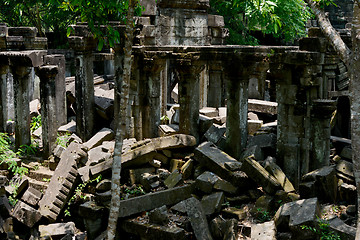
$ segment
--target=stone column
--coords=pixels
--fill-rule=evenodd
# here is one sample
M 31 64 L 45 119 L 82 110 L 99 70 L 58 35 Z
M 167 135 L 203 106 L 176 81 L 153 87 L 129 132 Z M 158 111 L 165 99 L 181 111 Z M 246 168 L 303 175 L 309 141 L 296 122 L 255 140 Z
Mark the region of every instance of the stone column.
M 0 65 L 0 81 L 1 79 L 0 86 L 0 132 L 4 132 L 6 128 L 6 123 L 8 119 L 8 115 L 7 113 L 8 109 L 7 102 L 7 76 L 9 69 L 8 65 Z
M 222 106 L 221 103 L 223 95 L 222 94 L 222 75 L 223 69 L 222 64 L 219 60 L 215 62 L 209 62 L 209 81 L 208 94 L 208 98 L 207 103 L 208 107 L 213 107 L 217 108 Z
M 30 130 L 30 126 L 29 91 L 29 84 L 31 77 L 30 75 L 33 67 L 27 67 L 15 64 L 12 64 L 11 71 L 13 75 L 14 83 L 15 117 L 15 146 L 17 150 L 21 145 L 31 145 Z
M 58 66 L 50 65 L 46 65 L 48 66 L 43 66 L 36 69 L 36 73 L 40 79 L 40 92 L 41 108 L 42 130 L 43 152 L 45 158 L 48 158 L 54 149 L 57 136 L 58 123 L 57 121 L 58 117 L 56 97 L 57 94 L 56 89 L 56 82 L 58 71 Z
M 76 131 L 79 137 L 84 141 L 89 140 L 92 136 L 94 132 L 94 120 L 95 108 L 94 94 L 93 71 L 93 49 L 95 49 L 96 44 L 95 40 L 91 37 L 69 37 L 70 47 L 74 49 L 75 53 L 75 65 L 76 71 L 75 75 L 76 107 Z
M 204 69 L 204 64 L 197 59 L 197 57 L 190 58 L 182 59 L 177 59 L 176 64 L 176 69 L 179 73 L 180 77 L 179 86 L 179 98 L 180 110 L 179 123 L 180 133 L 189 134 L 195 137 L 199 142 L 199 97 L 199 80 L 201 71 Z
M 224 67 L 226 74 L 227 96 L 227 109 L 226 132 L 226 149 L 229 154 L 235 158 L 239 159 L 243 150 L 246 146 L 247 142 L 248 129 L 247 124 L 248 102 L 248 93 L 249 75 L 254 67 L 254 63 L 250 63 L 237 58 L 233 58 L 224 62 Z
M 278 109 L 277 136 L 277 157 L 279 165 L 282 167 L 285 173 L 296 188 L 299 186 L 300 180 L 303 175 L 309 172 L 311 159 L 312 133 L 313 135 L 311 112 L 311 105 L 314 100 L 319 99 L 321 82 L 321 65 L 323 62 L 323 55 L 315 52 L 294 51 L 290 51 L 285 54 L 281 64 L 271 64 L 271 73 L 276 80 L 276 86 Z
M 58 73 L 55 78 L 55 90 L 56 94 L 55 94 L 56 116 L 57 116 L 56 123 L 57 127 L 59 127 L 67 123 L 67 116 L 66 95 L 65 70 L 65 56 L 63 55 L 47 55 L 44 59 L 44 63 L 47 65 L 54 65 L 58 66 Z
M 319 99 L 312 102 L 311 119 L 311 144 L 310 160 L 311 158 L 309 169 L 311 171 L 329 165 L 330 147 L 330 138 L 331 132 L 330 123 L 332 114 L 336 109 L 336 101 L 332 100 L 323 99 Z
M 151 138 L 158 137 L 158 126 L 160 125 L 161 111 L 160 94 L 161 94 L 160 72 L 164 69 L 165 63 L 165 59 L 146 58 L 148 59 L 144 59 L 145 82 L 143 83 L 147 90 L 145 95 L 148 102 L 145 103 L 145 111 L 143 117 L 143 138 Z

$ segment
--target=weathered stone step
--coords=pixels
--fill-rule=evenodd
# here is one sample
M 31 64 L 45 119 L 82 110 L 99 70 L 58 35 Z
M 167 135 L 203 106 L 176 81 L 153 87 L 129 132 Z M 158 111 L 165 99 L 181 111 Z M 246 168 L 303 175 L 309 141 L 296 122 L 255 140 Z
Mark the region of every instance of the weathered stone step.
M 47 179 L 50 180 L 54 172 L 47 168 L 42 166 L 40 166 L 39 169 L 35 170 L 30 170 L 28 176 L 28 177 L 38 181 L 46 181 Z
M 41 192 L 44 193 L 48 187 L 49 183 L 50 182 L 39 181 L 31 178 L 27 179 L 29 180 L 29 186 L 32 187 Z

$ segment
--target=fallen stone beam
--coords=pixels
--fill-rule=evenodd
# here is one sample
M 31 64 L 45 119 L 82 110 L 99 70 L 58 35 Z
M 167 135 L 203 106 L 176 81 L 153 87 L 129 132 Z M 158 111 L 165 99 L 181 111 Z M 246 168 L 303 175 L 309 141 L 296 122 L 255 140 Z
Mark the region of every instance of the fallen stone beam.
M 188 198 L 190 198 L 193 191 L 193 185 L 185 185 L 187 186 L 178 187 L 158 192 L 152 193 L 137 197 L 121 201 L 120 206 L 119 217 L 126 217 L 138 213 L 145 211 L 151 210 L 165 205 L 172 205 L 177 203 Z
M 235 185 L 240 188 L 245 188 L 249 186 L 249 181 L 248 176 L 244 172 L 240 171 L 230 171 L 227 166 L 235 164 L 241 166 L 241 162 L 238 161 L 219 149 L 212 143 L 208 142 L 204 142 L 195 149 L 194 156 L 195 159 L 208 169 L 217 175 Z
M 179 134 L 174 135 L 150 139 L 146 139 L 137 143 L 131 147 L 131 150 L 123 154 L 121 159 L 123 168 L 126 168 L 134 166 L 139 166 L 148 162 L 148 158 L 141 158 L 141 156 L 153 152 L 165 149 L 174 148 L 187 147 L 196 146 L 196 141 L 195 137 L 189 135 Z M 113 161 L 112 160 L 105 161 L 91 167 L 90 168 L 90 173 L 94 176 L 103 172 L 111 169 Z
M 261 186 L 263 187 L 264 191 L 265 191 L 270 194 L 274 194 L 277 190 L 279 190 L 281 186 L 279 182 L 268 172 L 257 162 L 254 160 L 254 156 L 252 156 L 244 158 L 241 170 L 245 172 L 247 175 Z
M 275 102 L 266 101 L 254 99 L 249 99 L 248 102 L 248 111 L 258 112 L 265 113 L 273 115 L 276 115 L 277 113 L 277 108 L 278 104 Z
M 137 235 L 138 236 L 145 239 L 157 239 L 178 240 L 183 240 L 187 239 L 184 229 L 177 227 L 172 227 L 156 225 L 148 223 L 142 223 L 135 220 L 137 219 L 131 219 L 129 220 L 121 221 L 120 226 L 125 232 Z

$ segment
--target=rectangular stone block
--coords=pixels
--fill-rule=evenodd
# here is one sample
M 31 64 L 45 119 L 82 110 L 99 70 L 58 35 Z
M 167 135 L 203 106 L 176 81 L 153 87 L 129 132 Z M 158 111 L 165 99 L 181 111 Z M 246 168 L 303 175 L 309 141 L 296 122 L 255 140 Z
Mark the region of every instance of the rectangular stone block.
M 243 163 L 241 170 L 243 171 L 252 179 L 258 184 L 263 187 L 264 191 L 268 193 L 273 194 L 278 190 L 280 189 L 280 183 L 268 172 L 257 162 L 255 161 L 253 156 L 248 157 L 244 158 Z
M 266 101 L 255 99 L 249 99 L 248 102 L 248 111 L 258 112 L 265 113 L 273 115 L 276 115 L 277 113 L 277 105 L 279 105 L 275 102 Z
M 66 222 L 68 223 L 57 223 L 46 225 L 40 225 L 39 227 L 40 237 L 42 238 L 59 239 L 64 236 L 68 234 L 73 236 L 74 235 L 75 235 L 76 228 L 75 227 L 75 223 L 71 222 Z
M 160 207 L 164 205 L 172 205 L 190 197 L 193 191 L 193 185 L 186 185 L 186 186 L 174 188 L 158 192 L 152 193 L 137 197 L 121 201 L 120 204 L 120 208 L 119 217 L 126 217 L 137 213 L 154 209 Z
M 224 21 L 224 17 L 219 15 L 214 15 L 208 14 L 208 26 L 211 27 L 224 27 L 225 25 Z
M 15 218 L 20 222 L 31 228 L 32 227 L 40 220 L 41 216 L 41 215 L 37 210 L 32 207 L 21 201 L 18 201 L 13 210 L 12 215 Z
M 276 240 L 276 227 L 274 221 L 271 221 L 267 222 L 259 224 L 253 224 L 251 227 L 251 239 L 254 240 Z
M 247 188 L 249 183 L 247 175 L 243 172 L 239 171 L 233 172 L 226 168 L 226 164 L 229 163 L 239 164 L 239 162 L 224 152 L 219 149 L 213 144 L 209 142 L 204 142 L 198 146 L 195 150 L 194 158 L 208 169 L 222 178 L 232 183 L 240 188 Z
M 96 147 L 101 145 L 104 141 L 110 141 L 114 139 L 114 133 L 111 129 L 107 128 L 103 128 L 93 136 L 93 137 L 83 144 L 83 146 L 89 150 Z

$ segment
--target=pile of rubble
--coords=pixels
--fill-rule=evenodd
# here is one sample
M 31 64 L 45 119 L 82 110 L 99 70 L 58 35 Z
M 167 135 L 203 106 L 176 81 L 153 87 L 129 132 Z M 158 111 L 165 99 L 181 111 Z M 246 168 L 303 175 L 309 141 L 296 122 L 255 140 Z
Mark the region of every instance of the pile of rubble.
M 264 124 L 261 128 L 254 131 L 254 136 L 249 136 L 247 147 L 240 161 L 233 158 L 221 150 L 226 127 L 222 125 L 212 124 L 203 136 L 204 141 L 199 146 L 193 136 L 178 134 L 167 135 L 157 138 L 138 141 L 131 139 L 125 139 L 122 151 L 122 192 L 119 217 L 119 234 L 127 239 L 311 239 L 316 239 L 321 218 L 328 219 L 327 234 L 338 234 L 343 239 L 354 239 L 355 233 L 356 212 L 355 207 L 356 192 L 351 160 L 351 149 L 347 147 L 338 155 L 332 156 L 332 165 L 317 170 L 304 175 L 298 192 L 278 165 L 275 158 L 276 146 L 276 122 Z M 84 143 L 74 133 L 66 139 L 66 145 L 62 144 L 58 145 L 49 161 L 19 161 L 31 171 L 20 179 L 12 176 L 4 165 L 1 171 L 0 235 L 2 239 L 75 239 L 102 239 L 106 228 L 111 195 L 111 176 L 112 158 L 115 144 L 113 130 L 104 127 L 88 141 Z M 221 124 L 221 117 L 213 113 L 208 109 L 202 109 L 201 113 Z M 10 204 L 9 199 L 18 201 L 13 208 Z M 248 117 L 254 120 L 256 114 L 251 113 Z M 68 128 L 62 126 L 63 132 Z

